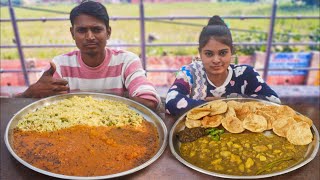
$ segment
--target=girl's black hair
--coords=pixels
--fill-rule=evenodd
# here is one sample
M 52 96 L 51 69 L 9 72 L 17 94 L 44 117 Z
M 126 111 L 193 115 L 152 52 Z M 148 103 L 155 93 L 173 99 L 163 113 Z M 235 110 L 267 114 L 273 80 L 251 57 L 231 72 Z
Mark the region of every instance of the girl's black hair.
M 222 19 L 218 16 L 216 15 L 212 17 L 211 17 L 208 23 L 208 25 L 203 28 L 199 37 L 199 53 L 203 47 L 207 44 L 210 38 L 214 38 L 215 40 L 228 46 L 229 46 L 232 52 L 233 53 L 234 53 L 233 42 L 231 33 L 229 29 Z
M 78 6 L 74 7 L 70 13 L 70 20 L 73 27 L 74 23 L 74 19 L 78 16 L 82 14 L 84 14 L 96 17 L 98 19 L 102 20 L 105 24 L 108 29 L 109 25 L 109 16 L 105 7 L 101 3 L 93 1 L 87 0 L 83 0 Z

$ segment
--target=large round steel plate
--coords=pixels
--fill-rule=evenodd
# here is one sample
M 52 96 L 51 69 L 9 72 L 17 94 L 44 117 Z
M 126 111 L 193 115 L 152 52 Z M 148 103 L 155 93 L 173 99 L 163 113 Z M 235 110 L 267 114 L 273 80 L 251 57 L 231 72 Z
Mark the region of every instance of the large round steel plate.
M 125 98 L 113 95 L 96 93 L 71 93 L 69 94 L 61 95 L 49 97 L 35 102 L 25 107 L 15 114 L 9 122 L 6 129 L 5 136 L 5 143 L 9 151 L 13 157 L 25 166 L 33 170 L 46 175 L 59 178 L 66 179 L 105 179 L 118 177 L 130 174 L 140 170 L 146 167 L 158 159 L 164 151 L 166 147 L 167 141 L 167 130 L 165 125 L 160 117 L 152 111 L 140 104 L 132 100 Z M 34 111 L 38 108 L 49 105 L 56 102 L 69 98 L 75 96 L 81 97 L 90 96 L 95 99 L 106 99 L 121 102 L 128 105 L 132 109 L 143 116 L 145 120 L 151 122 L 156 128 L 158 132 L 159 142 L 159 147 L 154 156 L 142 164 L 129 170 L 114 174 L 105 175 L 99 176 L 72 176 L 54 173 L 36 167 L 27 162 L 17 155 L 13 146 L 13 130 L 17 125 L 19 120 L 25 115 L 30 112 Z
M 313 134 L 313 140 L 308 146 L 307 151 L 304 156 L 304 159 L 293 166 L 288 168 L 281 171 L 271 173 L 267 174 L 246 176 L 223 174 L 203 169 L 186 161 L 181 155 L 180 150 L 181 143 L 176 136 L 178 132 L 179 132 L 185 128 L 185 124 L 186 112 L 176 121 L 171 130 L 169 136 L 169 143 L 170 149 L 173 155 L 182 163 L 188 167 L 202 173 L 213 176 L 225 178 L 236 179 L 252 179 L 265 178 L 279 175 L 287 173 L 295 170 L 305 165 L 314 159 L 319 149 L 319 134 L 315 126 L 312 124 L 311 130 Z M 258 101 L 266 104 L 270 104 L 279 106 L 279 105 L 271 102 L 255 99 L 247 98 L 245 99 L 232 98 L 228 99 L 225 99 L 226 102 L 232 100 L 240 102 Z M 198 106 L 199 108 L 205 104 Z

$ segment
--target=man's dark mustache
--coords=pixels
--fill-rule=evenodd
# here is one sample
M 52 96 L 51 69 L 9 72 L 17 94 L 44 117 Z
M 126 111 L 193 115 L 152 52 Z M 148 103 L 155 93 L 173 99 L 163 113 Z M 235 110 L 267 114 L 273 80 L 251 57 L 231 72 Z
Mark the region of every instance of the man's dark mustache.
M 99 42 L 91 41 L 93 42 L 87 42 L 83 44 L 85 45 L 97 45 L 98 43 Z

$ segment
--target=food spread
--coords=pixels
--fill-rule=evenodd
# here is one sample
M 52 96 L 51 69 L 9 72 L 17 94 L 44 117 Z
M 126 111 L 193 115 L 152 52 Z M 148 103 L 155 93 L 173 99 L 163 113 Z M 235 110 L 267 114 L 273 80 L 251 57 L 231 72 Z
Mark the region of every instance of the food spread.
M 188 112 L 185 118 L 185 129 L 177 133 L 178 138 L 181 143 L 180 150 L 181 155 L 185 160 L 194 165 L 203 169 L 223 174 L 238 175 L 246 175 L 250 176 L 270 173 L 280 171 L 292 166 L 302 160 L 308 148 L 308 144 L 312 142 L 313 136 L 310 128 L 312 125 L 312 120 L 302 115 L 297 113 L 289 107 L 284 105 L 271 105 L 256 101 L 241 102 L 230 100 L 231 101 L 216 100 L 199 107 L 193 109 Z M 197 138 L 190 138 L 191 134 L 196 127 L 204 132 L 201 137 L 198 132 Z
M 40 108 L 33 112 L 31 112 L 18 122 L 18 126 L 13 130 L 13 148 L 17 155 L 25 161 L 34 166 L 43 170 L 59 174 L 74 176 L 100 176 L 118 173 L 137 167 L 150 159 L 156 153 L 159 148 L 159 142 L 157 128 L 150 122 L 144 120 L 142 116 L 123 103 L 109 100 L 98 100 L 89 96 L 84 98 L 78 97 L 74 97 Z

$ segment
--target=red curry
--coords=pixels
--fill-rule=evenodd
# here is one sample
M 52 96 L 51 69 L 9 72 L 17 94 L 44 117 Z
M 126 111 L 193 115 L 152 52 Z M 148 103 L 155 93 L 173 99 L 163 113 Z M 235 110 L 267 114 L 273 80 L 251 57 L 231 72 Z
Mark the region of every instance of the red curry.
M 159 143 L 157 129 L 149 122 L 144 121 L 140 127 L 127 126 L 117 127 L 93 127 L 80 125 L 52 132 L 21 131 L 17 128 L 14 132 L 14 148 L 16 153 L 27 162 L 38 168 L 55 173 L 74 176 L 100 176 L 122 172 L 133 168 L 142 164 L 154 156 L 159 147 Z

